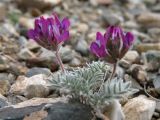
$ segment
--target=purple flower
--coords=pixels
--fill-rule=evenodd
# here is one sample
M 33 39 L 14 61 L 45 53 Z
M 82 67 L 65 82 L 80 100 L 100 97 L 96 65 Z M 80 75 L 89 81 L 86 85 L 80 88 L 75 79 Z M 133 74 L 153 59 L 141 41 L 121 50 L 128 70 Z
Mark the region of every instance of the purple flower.
M 36 19 L 35 21 L 35 25 L 34 29 L 30 29 L 28 32 L 28 36 L 30 39 L 34 39 L 38 44 L 47 49 L 52 50 L 56 50 L 58 49 L 58 45 L 62 44 L 65 41 L 69 38 L 69 29 L 70 23 L 68 19 L 66 18 L 65 18 L 61 21 L 55 13 L 53 13 L 53 16 L 47 18 L 41 17 Z
M 107 30 L 103 36 L 100 32 L 97 32 L 96 39 L 96 41 L 92 42 L 90 48 L 91 52 L 97 56 L 97 57 L 101 58 L 105 58 L 108 62 L 112 63 L 116 63 L 117 61 L 123 57 L 128 50 L 132 44 L 134 40 L 134 38 L 133 34 L 129 32 L 125 33 L 124 33 L 120 27 L 113 26 L 109 26 Z

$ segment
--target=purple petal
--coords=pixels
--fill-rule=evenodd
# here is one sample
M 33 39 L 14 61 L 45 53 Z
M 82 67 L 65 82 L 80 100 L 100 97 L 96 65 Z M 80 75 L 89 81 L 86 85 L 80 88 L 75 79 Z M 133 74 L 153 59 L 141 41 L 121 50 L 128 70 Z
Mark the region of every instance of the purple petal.
M 52 26 L 54 35 L 56 39 L 56 40 L 60 40 L 60 32 L 59 28 L 55 25 Z
M 27 34 L 29 38 L 34 40 L 35 38 L 35 31 L 32 29 L 30 29 Z
M 56 13 L 53 13 L 54 18 L 56 25 L 61 25 L 60 19 L 58 17 Z
M 108 40 L 110 40 L 111 35 L 112 37 L 113 30 L 113 26 L 109 26 L 111 27 L 108 27 L 104 35 L 105 43 L 107 46 Z
M 66 41 L 69 37 L 69 31 L 65 31 L 62 35 L 61 33 L 60 40 L 62 41 Z
M 98 57 L 105 57 L 107 55 L 105 49 L 105 47 L 103 46 L 99 46 L 96 42 L 92 42 L 90 48 L 91 52 L 97 56 Z
M 101 45 L 105 46 L 105 42 L 106 43 L 104 38 L 102 34 L 99 32 L 97 32 L 96 37 L 96 41 L 99 41 Z
M 109 40 L 109 39 L 113 40 L 117 40 L 115 39 L 120 38 L 120 34 L 122 30 L 121 29 L 120 27 L 115 26 L 112 26 L 108 27 L 108 28 L 105 34 L 105 39 Z
M 48 24 L 49 21 L 43 17 L 40 18 L 41 25 L 41 29 L 43 36 L 48 36 L 48 30 L 49 22 Z
M 62 21 L 62 28 L 66 30 L 68 30 L 68 29 L 70 25 L 70 21 L 66 18 L 65 17 Z
M 130 47 L 130 44 L 131 46 L 134 40 L 134 35 L 132 33 L 128 32 L 127 32 L 125 37 L 126 41 Z

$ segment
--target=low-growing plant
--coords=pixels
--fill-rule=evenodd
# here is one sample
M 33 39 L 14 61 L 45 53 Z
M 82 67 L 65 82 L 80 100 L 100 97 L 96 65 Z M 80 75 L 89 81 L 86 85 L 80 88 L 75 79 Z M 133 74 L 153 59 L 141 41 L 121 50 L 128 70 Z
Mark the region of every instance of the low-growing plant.
M 133 35 L 129 32 L 125 33 L 120 27 L 112 26 L 108 27 L 104 35 L 97 31 L 96 41 L 92 42 L 90 47 L 90 51 L 98 57 L 111 64 L 113 64 L 113 71 L 111 66 L 107 63 L 98 61 L 99 62 L 93 62 L 89 64 L 85 67 L 79 68 L 74 68 L 71 70 L 65 70 L 62 62 L 58 52 L 63 42 L 65 42 L 69 37 L 69 28 L 70 24 L 69 20 L 65 17 L 61 22 L 55 12 L 52 17 L 47 18 L 41 17 L 35 20 L 35 28 L 28 31 L 29 38 L 34 39 L 38 44 L 47 49 L 55 52 L 58 61 L 62 70 L 56 73 L 53 73 L 51 79 L 50 77 L 51 86 L 59 91 L 63 90 L 67 91 L 67 94 L 78 100 L 83 103 L 91 105 L 95 110 L 99 109 L 100 111 L 105 105 L 109 105 L 113 99 L 119 99 L 134 93 L 135 89 L 131 88 L 131 82 L 125 82 L 122 78 L 114 77 L 118 61 L 122 58 L 129 49 L 132 44 L 134 39 Z
M 67 71 L 65 75 L 61 72 L 59 72 L 55 74 L 53 74 L 50 80 L 51 83 L 53 87 L 59 90 L 63 89 L 70 92 L 67 93 L 73 97 L 71 98 L 77 99 L 83 103 L 91 105 L 94 109 L 94 107 L 100 107 L 98 108 L 104 107 L 104 106 L 109 104 L 113 99 L 119 99 L 134 93 L 136 90 L 132 88 L 131 87 L 131 82 L 125 82 L 120 78 L 115 78 L 110 81 L 105 81 L 106 77 L 109 78 L 111 71 L 110 73 L 111 68 L 109 65 L 103 62 L 97 61 L 99 62 L 92 62 L 91 64 L 87 64 L 87 66 L 82 68 L 76 68 L 71 71 Z

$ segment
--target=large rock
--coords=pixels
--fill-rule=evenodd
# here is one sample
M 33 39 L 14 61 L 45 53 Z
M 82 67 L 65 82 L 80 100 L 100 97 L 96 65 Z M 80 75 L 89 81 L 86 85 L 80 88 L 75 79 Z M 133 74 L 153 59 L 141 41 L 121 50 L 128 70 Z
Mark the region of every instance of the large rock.
M 24 76 L 19 76 L 15 83 L 11 86 L 10 93 L 12 93 L 20 95 L 24 95 L 30 98 L 35 97 L 44 97 L 49 94 L 47 93 L 49 92 L 47 86 L 48 83 L 47 82 L 46 78 L 43 74 L 39 74 L 34 76 L 33 76 L 29 78 L 28 78 Z
M 28 100 L 15 105 L 11 105 L 3 108 L 0 108 L 0 119 L 6 119 L 8 118 L 14 120 L 23 120 L 21 119 L 28 120 L 68 120 L 91 120 L 93 117 L 92 112 L 92 108 L 86 105 L 76 102 L 74 102 L 68 103 L 68 99 L 66 98 L 54 98 L 56 99 L 50 98 L 33 98 L 35 99 Z
M 34 112 L 30 114 L 30 115 L 25 117 L 23 120 L 44 120 L 44 118 L 46 118 L 48 114 L 46 111 L 42 110 L 36 112 Z
M 123 111 L 125 115 L 125 120 L 151 120 L 151 118 L 155 110 L 156 104 L 157 103 L 153 100 L 151 100 L 147 98 L 144 96 L 141 96 L 134 98 L 128 101 L 123 108 Z
M 35 98 L 33 99 L 32 99 L 19 103 L 15 105 L 11 105 L 3 108 L 0 108 L 0 119 L 8 119 L 6 118 L 17 120 L 19 119 L 22 120 L 23 117 L 34 112 L 39 111 L 43 108 L 44 108 L 45 105 L 50 104 L 54 104 L 59 105 L 59 103 L 66 103 L 69 101 L 65 98 L 54 98 L 56 99 L 48 98 Z
M 73 103 L 70 103 L 66 104 L 62 103 L 58 105 L 54 104 L 51 106 L 47 108 L 46 109 L 48 113 L 48 116 L 43 120 L 91 120 L 93 118 L 92 111 L 91 113 L 92 109 L 88 106 L 83 104 L 77 103 L 71 102 Z

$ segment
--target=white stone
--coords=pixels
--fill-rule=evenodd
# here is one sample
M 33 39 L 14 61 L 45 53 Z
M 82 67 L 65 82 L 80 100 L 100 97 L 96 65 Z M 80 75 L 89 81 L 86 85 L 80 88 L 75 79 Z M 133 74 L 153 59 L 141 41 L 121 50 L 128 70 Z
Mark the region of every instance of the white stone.
M 139 96 L 130 100 L 124 105 L 123 110 L 123 111 L 125 115 L 125 120 L 151 120 L 151 118 L 155 110 L 156 104 L 157 103 L 153 100 L 151 100 L 145 96 Z
M 129 62 L 131 63 L 136 62 L 136 61 L 139 57 L 139 55 L 137 51 L 131 50 L 133 51 L 128 51 L 125 55 L 123 59 L 124 59 Z
M 37 74 L 39 75 L 35 75 L 29 78 L 28 78 L 24 76 L 19 76 L 15 83 L 11 86 L 10 93 L 20 94 L 24 94 L 26 90 L 27 87 L 31 85 L 40 85 L 47 86 L 47 80 L 46 80 L 44 75 L 42 74 Z

